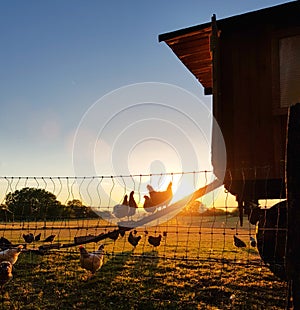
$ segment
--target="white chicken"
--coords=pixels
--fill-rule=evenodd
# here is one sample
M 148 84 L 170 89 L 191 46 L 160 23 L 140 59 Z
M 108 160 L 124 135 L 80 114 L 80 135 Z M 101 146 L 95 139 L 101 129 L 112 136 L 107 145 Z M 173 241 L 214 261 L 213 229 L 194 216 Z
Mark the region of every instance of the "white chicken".
M 19 245 L 16 247 L 7 249 L 3 251 L 0 251 L 0 262 L 5 261 L 9 261 L 12 265 L 16 263 L 17 259 L 23 248 L 23 245 Z
M 80 253 L 80 261 L 81 267 L 89 271 L 93 274 L 102 267 L 103 263 L 104 255 L 104 246 L 103 244 L 99 246 L 98 250 L 97 250 L 93 252 L 88 252 L 82 245 L 79 247 Z
M 118 204 L 113 207 L 113 211 L 112 214 L 116 217 L 120 219 L 128 216 L 129 210 L 128 196 L 126 195 L 125 194 L 122 204 Z

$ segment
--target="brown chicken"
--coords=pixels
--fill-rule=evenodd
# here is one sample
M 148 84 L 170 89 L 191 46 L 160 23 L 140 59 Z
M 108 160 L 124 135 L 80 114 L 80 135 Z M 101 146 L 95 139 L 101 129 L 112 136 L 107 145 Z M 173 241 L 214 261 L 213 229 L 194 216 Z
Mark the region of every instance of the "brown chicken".
M 128 195 L 126 194 L 123 199 L 122 205 L 124 205 L 128 206 L 129 204 L 128 199 Z
M 23 248 L 23 245 L 18 245 L 18 246 L 14 248 L 10 248 L 3 251 L 0 251 L 0 262 L 7 261 L 9 261 L 12 265 L 16 263 L 17 259 Z
M 145 200 L 143 206 L 144 210 L 149 213 L 153 213 L 157 208 L 152 202 L 151 198 L 149 196 L 145 195 L 144 198 Z
M 136 211 L 136 210 L 138 207 L 138 206 L 134 198 L 134 191 L 131 191 L 129 198 L 129 204 L 128 217 L 135 215 Z
M 147 185 L 147 190 L 148 188 L 150 198 L 151 200 L 152 206 L 158 206 L 156 207 L 163 206 L 168 206 L 173 197 L 172 186 L 172 182 L 170 182 L 166 190 L 164 191 L 155 191 L 151 185 Z
M 11 262 L 7 261 L 2 261 L 0 264 L 0 284 L 1 290 L 3 290 L 4 285 L 8 282 L 13 278 L 12 270 L 12 266 Z
M 98 250 L 93 252 L 89 252 L 82 246 L 79 247 L 80 253 L 80 261 L 81 267 L 89 271 L 93 274 L 102 267 L 103 263 L 104 255 L 104 246 L 103 244 L 99 246 Z

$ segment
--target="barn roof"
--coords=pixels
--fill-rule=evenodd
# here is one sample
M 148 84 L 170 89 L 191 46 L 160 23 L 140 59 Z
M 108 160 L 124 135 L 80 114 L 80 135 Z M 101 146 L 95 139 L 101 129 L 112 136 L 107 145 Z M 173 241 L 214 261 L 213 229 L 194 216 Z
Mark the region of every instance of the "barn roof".
M 212 23 L 208 22 L 200 25 L 198 25 L 159 35 L 159 42 L 163 41 L 168 45 L 181 61 L 203 86 L 206 94 L 211 94 L 212 88 L 212 57 L 210 49 L 210 38 L 212 31 Z M 219 31 L 226 29 L 239 29 L 253 25 L 258 25 L 262 23 L 267 24 L 265 23 L 273 24 L 280 21 L 288 20 L 289 24 L 297 23 L 300 15 L 300 1 L 298 0 L 268 8 L 263 9 L 223 19 L 217 20 L 217 26 Z

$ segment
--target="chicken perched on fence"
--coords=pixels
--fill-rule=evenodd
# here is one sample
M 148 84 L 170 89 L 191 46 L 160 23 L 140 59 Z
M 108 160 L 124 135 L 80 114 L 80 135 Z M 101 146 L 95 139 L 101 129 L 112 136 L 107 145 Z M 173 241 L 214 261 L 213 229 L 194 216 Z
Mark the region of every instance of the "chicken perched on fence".
M 153 213 L 156 209 L 157 207 L 153 205 L 152 201 L 149 196 L 145 195 L 144 194 L 144 198 L 145 200 L 143 206 L 144 210 L 149 213 Z
M 120 204 L 115 205 L 113 208 L 112 214 L 116 217 L 120 219 L 125 217 L 129 217 L 127 218 L 134 216 L 138 207 L 136 201 L 135 203 L 134 195 L 134 191 L 131 191 L 129 197 L 129 201 L 128 199 L 128 195 L 125 195 L 122 203 Z
M 129 200 L 128 205 L 129 206 L 128 213 L 128 217 L 130 217 L 134 215 L 135 215 L 136 211 L 136 210 L 138 207 L 138 206 L 134 198 L 134 191 L 131 191 L 129 196 Z
M 168 206 L 173 197 L 172 184 L 172 182 L 170 182 L 166 190 L 164 191 L 155 191 L 151 185 L 147 185 L 147 188 L 149 192 L 149 196 L 144 196 L 145 200 L 144 207 L 145 210 L 149 212 L 149 211 L 154 212 L 151 210 L 154 210 L 159 207 Z

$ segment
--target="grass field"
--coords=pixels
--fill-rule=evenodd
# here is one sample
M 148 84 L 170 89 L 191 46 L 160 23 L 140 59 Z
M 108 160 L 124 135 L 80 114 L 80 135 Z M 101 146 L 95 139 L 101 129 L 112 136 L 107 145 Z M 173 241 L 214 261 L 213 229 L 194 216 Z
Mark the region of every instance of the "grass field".
M 20 254 L 19 259 L 14 266 L 14 278 L 3 290 L 1 305 L 3 309 L 174 309 L 285 309 L 287 294 L 286 284 L 275 277 L 261 261 L 256 249 L 249 246 L 249 237 L 255 235 L 255 227 L 246 224 L 241 228 L 236 217 L 177 217 L 161 226 L 137 228 L 137 234 L 143 236 L 135 250 L 127 241 L 128 231 L 125 236 L 115 241 L 106 239 L 97 244 L 91 243 L 85 246 L 90 250 L 97 248 L 101 242 L 105 244 L 105 258 L 103 267 L 90 279 L 88 272 L 80 267 L 78 246 L 72 246 L 54 250 L 42 256 L 29 251 Z M 0 225 L 2 235 L 15 243 L 24 242 L 21 234 L 29 232 L 37 233 L 42 232 L 42 238 L 53 233 L 57 235 L 55 241 L 64 244 L 72 243 L 75 236 L 97 235 L 115 229 L 104 222 L 97 220 L 76 220 L 41 223 L 17 223 Z M 145 231 L 150 235 L 165 234 L 159 247 L 155 248 L 149 245 Z M 233 237 L 235 233 L 248 244 L 247 248 L 236 248 L 233 244 Z M 28 245 L 26 249 L 35 249 L 42 243 L 38 242 Z

